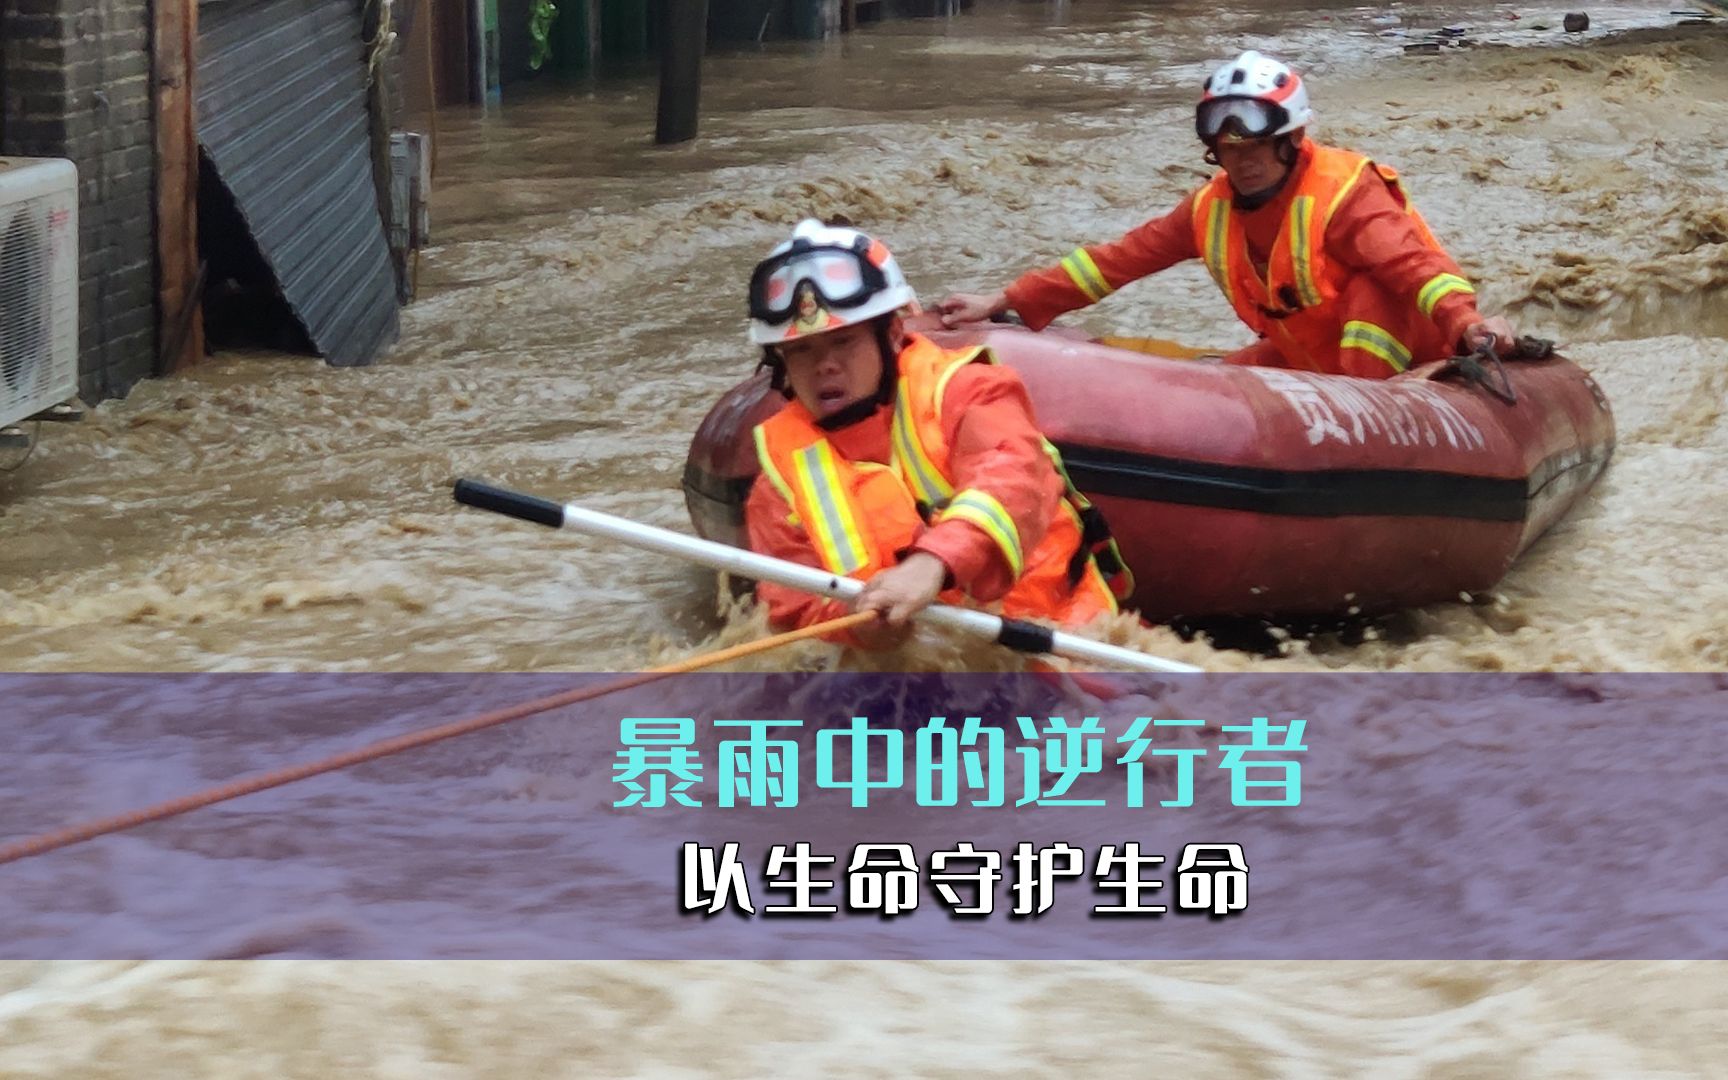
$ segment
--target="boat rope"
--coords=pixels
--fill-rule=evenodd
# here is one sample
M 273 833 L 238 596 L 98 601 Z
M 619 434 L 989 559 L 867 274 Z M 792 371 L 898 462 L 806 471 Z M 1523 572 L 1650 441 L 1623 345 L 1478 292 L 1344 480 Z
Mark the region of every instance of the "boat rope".
M 1497 399 L 1509 405 L 1517 405 L 1518 397 L 1504 366 L 1503 360 L 1490 341 L 1482 344 L 1470 353 L 1451 357 L 1448 371 L 1457 373 L 1466 381 L 1479 386 Z M 1512 352 L 1503 359 L 1515 361 L 1534 361 L 1550 359 L 1554 352 L 1554 342 L 1525 335 L 1517 339 Z
M 673 675 L 710 667 L 821 635 L 849 629 L 880 617 L 873 611 L 850 614 L 787 633 L 707 653 L 591 687 L 572 690 L 381 741 L 313 761 L 242 778 L 158 804 L 78 824 L 0 846 L 0 866 L 106 835 L 120 832 L 248 795 L 493 727 L 522 718 L 638 687 Z

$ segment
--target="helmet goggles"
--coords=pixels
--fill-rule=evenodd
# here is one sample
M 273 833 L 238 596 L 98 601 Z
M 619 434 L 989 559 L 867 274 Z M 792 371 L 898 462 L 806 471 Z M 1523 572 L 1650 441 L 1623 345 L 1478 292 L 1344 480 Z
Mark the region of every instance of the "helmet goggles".
M 1256 139 L 1268 137 L 1289 121 L 1289 114 L 1282 106 L 1255 98 L 1239 97 L 1216 97 L 1204 100 L 1199 104 L 1196 114 L 1196 128 L 1200 139 L 1208 145 L 1226 134 L 1248 139 Z
M 868 256 L 872 244 L 863 239 L 852 246 L 816 245 L 804 240 L 796 241 L 790 250 L 765 260 L 756 267 L 749 285 L 749 308 L 751 317 L 770 323 L 784 322 L 791 316 L 801 285 L 807 284 L 814 290 L 823 306 L 831 310 L 858 306 L 888 287 L 884 272 Z

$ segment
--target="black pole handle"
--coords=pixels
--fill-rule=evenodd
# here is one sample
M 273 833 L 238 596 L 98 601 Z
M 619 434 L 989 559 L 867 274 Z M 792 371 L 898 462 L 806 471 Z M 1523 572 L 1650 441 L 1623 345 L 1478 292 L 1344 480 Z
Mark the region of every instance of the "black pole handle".
M 1028 621 L 1003 617 L 996 642 L 1013 650 L 1033 654 L 1055 654 L 1054 634 L 1050 628 Z
M 456 502 L 477 508 L 491 511 L 531 522 L 556 528 L 561 527 L 564 521 L 564 509 L 561 504 L 541 498 L 512 491 L 474 480 L 463 478 L 456 481 L 453 494 Z

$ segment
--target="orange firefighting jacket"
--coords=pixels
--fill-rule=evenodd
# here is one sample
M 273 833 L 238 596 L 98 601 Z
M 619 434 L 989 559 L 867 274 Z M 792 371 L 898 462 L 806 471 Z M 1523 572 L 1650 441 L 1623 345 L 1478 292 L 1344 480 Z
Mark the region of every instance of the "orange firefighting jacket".
M 1038 486 L 1040 507 L 1021 506 L 1017 515 L 986 485 L 955 489 L 961 470 L 949 441 L 959 422 L 975 422 L 973 417 L 948 410 L 967 406 L 948 392 L 951 384 L 968 365 L 995 362 L 985 349 L 945 351 L 917 334 L 899 354 L 895 401 L 887 422 L 885 462 L 846 456 L 800 403 L 793 401 L 754 431 L 761 474 L 748 506 L 752 546 L 786 558 L 787 533 L 762 517 L 783 514 L 807 556 L 798 560 L 862 580 L 896 563 L 912 549 L 931 551 L 951 569 L 951 587 L 939 598 L 944 603 L 993 602 L 1005 616 L 1043 618 L 1077 626 L 1103 611 L 1114 611 L 1116 597 L 1092 554 L 1095 546 L 1114 572 L 1113 549 L 1086 527 L 1093 511 L 1077 493 L 1070 493 L 1053 448 L 1033 431 L 1037 455 L 1015 464 L 1049 474 Z M 776 623 L 808 625 L 838 613 L 838 604 L 785 603 L 781 590 L 758 587 Z M 983 543 L 991 555 L 983 562 L 956 555 L 956 532 L 966 533 L 960 545 Z M 1030 418 L 1021 407 L 1019 426 L 1030 426 Z
M 1411 205 L 1396 172 L 1353 153 L 1304 140 L 1290 182 L 1270 204 L 1245 213 L 1233 205 L 1227 179 L 1221 172 L 1169 214 L 1143 225 L 1115 243 L 1079 248 L 1055 267 L 1029 273 L 1008 288 L 1009 301 L 1032 328 L 1040 328 L 1062 312 L 1095 302 L 1124 285 L 1188 258 L 1202 258 L 1240 317 L 1278 350 L 1255 352 L 1291 368 L 1383 378 L 1416 363 L 1451 356 L 1465 328 L 1480 319 L 1472 288 Z

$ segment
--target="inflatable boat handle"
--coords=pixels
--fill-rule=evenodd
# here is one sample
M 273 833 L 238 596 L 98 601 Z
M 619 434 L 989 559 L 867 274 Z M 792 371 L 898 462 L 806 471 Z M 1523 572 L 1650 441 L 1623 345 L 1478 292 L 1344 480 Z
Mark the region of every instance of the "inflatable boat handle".
M 570 504 L 562 504 L 468 479 L 457 480 L 453 497 L 459 503 L 556 528 L 565 528 L 705 565 L 720 570 L 840 600 L 850 600 L 864 588 L 861 581 L 738 548 L 678 533 Z M 1041 652 L 1087 662 L 1117 665 L 1135 670 L 1169 673 L 1198 673 L 1198 667 L 1015 620 L 1006 620 L 980 611 L 944 605 L 932 605 L 919 614 L 920 619 L 1029 652 Z

